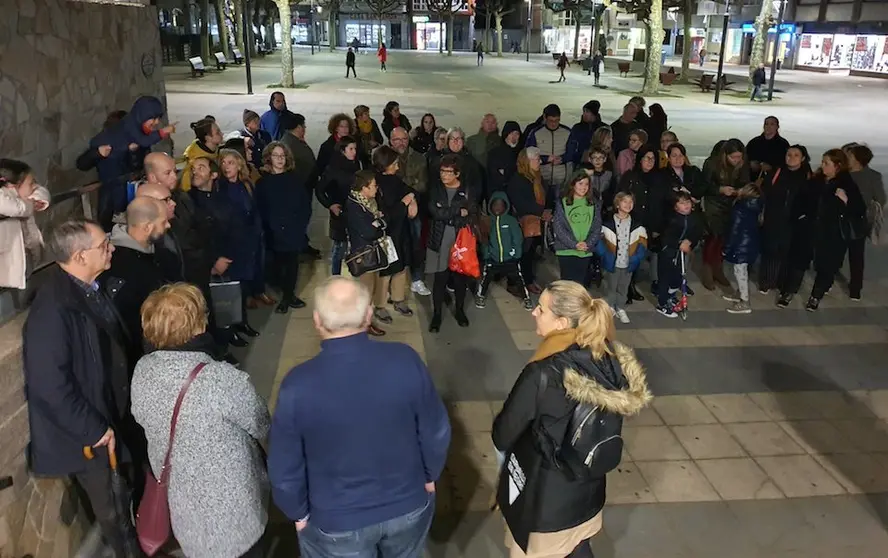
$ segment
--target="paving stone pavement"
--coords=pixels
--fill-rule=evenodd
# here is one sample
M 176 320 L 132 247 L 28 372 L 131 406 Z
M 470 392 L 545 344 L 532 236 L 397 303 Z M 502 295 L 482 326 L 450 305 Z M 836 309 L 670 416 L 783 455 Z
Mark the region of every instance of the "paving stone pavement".
M 799 303 L 787 310 L 774 309 L 772 297 L 753 293 L 751 315 L 729 316 L 719 294 L 706 291 L 694 278 L 690 317 L 686 323 L 657 316 L 648 300 L 629 307 L 630 325 L 618 325 L 618 337 L 637 349 L 656 397 L 653 406 L 625 423 L 625 461 L 609 477 L 603 532 L 593 541 L 596 557 L 733 558 L 884 556 L 888 543 L 888 377 L 885 373 L 888 307 L 884 250 L 870 249 L 863 302 L 852 302 L 838 284 L 816 314 L 805 313 Z M 396 317 L 381 342 L 405 342 L 421 353 L 450 411 L 454 432 L 450 457 L 439 487 L 436 518 L 427 552 L 430 557 L 504 557 L 502 518 L 489 511 L 497 471 L 489 434 L 492 419 L 537 343 L 531 315 L 498 285 L 486 309 L 467 308 L 471 328 L 463 329 L 446 317 L 440 334 L 426 333 L 431 302 L 426 298 L 410 299 L 417 312 L 410 318 Z M 298 53 L 297 77 L 310 87 L 287 92 L 290 106 L 309 117 L 309 142 L 316 146 L 326 137 L 325 120 L 332 112 L 367 103 L 378 120 L 383 103 L 396 98 L 414 123 L 428 109 L 449 125 L 462 125 L 471 134 L 483 112 L 497 112 L 501 122 L 516 116 L 523 125 L 548 101 L 563 103 L 569 124 L 589 97 L 599 98 L 614 118 L 626 94 L 570 82 L 563 88 L 548 84 L 552 71 L 546 64 L 488 58 L 482 71 L 467 59 L 395 53 L 387 75 L 359 66 L 362 82 L 328 75 L 339 70 L 339 55 Z M 752 106 L 735 102 L 719 109 L 696 98 L 662 98 L 671 122 L 696 156 L 705 156 L 717 136 L 753 137 L 765 113 L 778 112 L 790 141 L 804 138 L 814 152 L 868 132 L 856 107 L 835 121 L 836 133 L 822 134 L 821 121 L 802 117 L 810 108 L 788 105 Z M 319 348 L 310 307 L 282 316 L 260 309 L 255 319 L 264 334 L 239 354 L 260 392 L 274 405 L 278 385 L 292 366 L 314 356 Z M 263 110 L 268 93 L 257 86 L 257 96 L 234 96 L 238 76 L 228 71 L 199 80 L 171 79 L 167 86 L 171 116 L 185 122 L 213 112 L 227 131 L 239 125 L 243 107 Z M 298 290 L 310 302 L 312 288 L 329 273 L 326 216 L 317 207 L 309 235 L 327 258 L 302 265 Z M 295 555 L 294 529 L 278 516 L 268 532 L 275 556 Z M 253 69 L 258 83 L 270 83 L 278 72 L 271 59 Z M 886 137 L 860 135 L 882 154 L 888 153 Z M 557 274 L 553 263 L 541 262 L 541 280 L 550 280 Z M 190 138 L 182 130 L 175 137 L 179 152 Z M 865 109 L 876 115 L 885 107 L 870 105 Z M 185 69 L 167 68 L 168 76 Z

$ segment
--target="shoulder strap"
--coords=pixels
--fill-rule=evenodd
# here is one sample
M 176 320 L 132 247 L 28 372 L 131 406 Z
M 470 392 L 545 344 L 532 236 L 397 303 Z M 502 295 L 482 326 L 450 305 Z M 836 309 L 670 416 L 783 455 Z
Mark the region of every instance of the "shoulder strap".
M 206 366 L 206 362 L 201 362 L 192 370 L 179 392 L 172 415 L 168 447 L 164 459 L 163 466 L 159 480 L 160 483 L 164 484 L 168 481 L 170 457 L 175 435 L 179 412 L 185 395 L 193 381 L 204 367 Z
M 775 184 L 780 175 L 781 169 L 782 168 L 778 168 L 775 173 L 771 181 L 772 186 L 774 184 Z

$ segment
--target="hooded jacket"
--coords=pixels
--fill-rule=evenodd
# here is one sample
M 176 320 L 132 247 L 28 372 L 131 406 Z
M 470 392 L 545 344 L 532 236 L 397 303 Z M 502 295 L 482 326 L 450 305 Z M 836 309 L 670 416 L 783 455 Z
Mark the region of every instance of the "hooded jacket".
M 502 142 L 487 153 L 487 160 L 486 167 L 488 176 L 487 185 L 488 197 L 494 192 L 505 190 L 510 179 L 517 169 L 517 158 L 522 148 L 520 141 L 514 146 L 507 145 L 506 138 L 514 131 L 520 132 L 520 125 L 514 121 L 506 121 L 501 134 Z
M 135 101 L 129 113 L 115 125 L 100 132 L 90 140 L 90 148 L 93 152 L 103 145 L 111 145 L 111 151 L 107 157 L 95 160 L 100 182 L 104 185 L 124 184 L 127 176 L 141 170 L 144 157 L 153 145 L 162 140 L 166 135 L 157 130 L 146 133 L 142 127 L 143 122 L 164 116 L 164 108 L 162 102 L 155 97 L 143 96 Z M 138 155 L 134 156 L 130 148 L 130 144 L 136 144 Z
M 487 243 L 483 247 L 484 257 L 487 262 L 499 264 L 509 261 L 518 261 L 522 255 L 523 235 L 518 220 L 511 213 L 511 205 L 505 192 L 497 191 L 491 195 L 490 204 L 499 199 L 505 203 L 505 211 L 500 215 L 496 215 L 490 210 L 490 231 Z
M 282 115 L 288 110 L 285 103 L 284 109 L 279 111 L 274 108 L 273 103 L 273 99 L 276 94 L 284 94 L 279 91 L 274 91 L 269 98 L 269 110 L 264 113 L 260 118 L 260 129 L 268 133 L 273 141 L 279 141 L 284 132 L 280 126 L 280 120 Z
M 492 437 L 497 450 L 508 452 L 537 420 L 550 439 L 557 443 L 564 440 L 570 417 L 577 402 L 598 406 L 604 410 L 624 416 L 635 415 L 651 401 L 652 396 L 648 388 L 643 367 L 629 347 L 615 342 L 611 345 L 614 354 L 604 357 L 611 362 L 596 361 L 589 350 L 572 344 L 567 349 L 528 364 L 523 369 L 493 424 Z M 558 532 L 578 526 L 597 515 L 604 506 L 606 498 L 606 479 L 576 480 L 569 478 L 547 455 L 535 483 L 536 501 L 526 518 L 525 528 L 532 532 Z M 548 382 L 542 395 L 538 395 L 541 377 L 545 371 Z M 559 330 L 542 341 L 544 345 L 551 339 L 568 333 Z
M 350 161 L 340 152 L 336 151 L 332 156 L 330 161 L 317 185 L 315 194 L 319 202 L 328 209 L 337 203 L 344 212 L 351 185 L 354 181 L 355 174 L 360 168 L 359 160 Z M 338 217 L 330 212 L 329 229 L 329 234 L 332 241 L 344 242 L 348 239 L 344 214 L 340 213 Z
M 734 203 L 731 214 L 730 230 L 724 248 L 724 258 L 728 263 L 737 264 L 754 264 L 759 255 L 760 249 L 759 215 L 762 211 L 763 204 L 760 197 L 749 197 L 743 199 L 739 199 Z

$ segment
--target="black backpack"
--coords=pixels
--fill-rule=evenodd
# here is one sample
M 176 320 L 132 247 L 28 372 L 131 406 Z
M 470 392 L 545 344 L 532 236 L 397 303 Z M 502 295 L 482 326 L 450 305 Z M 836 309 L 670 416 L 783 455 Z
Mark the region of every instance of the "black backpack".
M 552 457 L 557 467 L 575 479 L 598 479 L 603 478 L 620 464 L 624 443 L 621 435 L 623 420 L 622 415 L 605 411 L 598 406 L 577 402 L 571 412 L 564 438 L 560 443 L 554 440 L 547 434 L 544 442 L 545 452 Z M 537 408 L 548 383 L 548 373 L 544 370 L 541 376 L 538 396 Z M 561 373 L 554 367 L 552 373 Z M 613 362 L 608 360 L 609 365 L 613 367 Z

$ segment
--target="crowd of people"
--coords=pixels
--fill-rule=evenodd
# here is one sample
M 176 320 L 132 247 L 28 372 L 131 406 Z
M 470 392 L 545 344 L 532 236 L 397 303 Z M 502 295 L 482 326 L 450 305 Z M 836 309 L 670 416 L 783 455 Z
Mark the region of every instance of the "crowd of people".
M 881 231 L 885 194 L 880 174 L 868 167 L 873 155 L 866 145 L 850 144 L 824 152 L 817 170 L 806 148 L 781 137 L 777 117 L 766 117 L 762 133 L 749 141 L 719 140 L 701 169 L 691 164 L 662 107 L 634 96 L 611 125 L 604 124 L 597 100 L 585 104 L 581 121 L 569 128 L 561 123 L 561 107 L 551 104 L 527 127 L 484 114 L 477 134 L 439 127 L 434 114 L 424 114 L 415 129 L 396 101 L 384 105 L 381 127 L 364 104 L 329 118 L 327 138 L 316 152 L 305 142 L 306 118 L 288 109 L 284 93 L 273 92 L 266 112 L 243 111 L 243 128 L 225 135 L 212 115 L 190 124 L 195 136 L 180 160 L 150 148 L 176 130 L 163 124 L 160 100 L 140 97 L 129 112 L 115 111 L 78 160 L 78 167 L 99 170 L 99 220 L 72 219 L 52 227 L 43 239 L 32 218 L 51 201 L 25 162 L 0 159 L 0 231 L 4 285 L 23 288 L 33 250 L 40 245 L 56 264 L 38 291 L 24 329 L 24 365 L 31 431 L 29 462 L 35 475 L 73 476 L 86 494 L 106 541 L 117 557 L 133 557 L 134 528 L 116 509 L 109 455 L 125 461 L 134 507 L 139 507 L 147 469 L 159 472 L 170 457 L 169 504 L 174 535 L 188 558 L 261 557 L 269 487 L 278 506 L 296 523 L 305 557 L 377 550 L 384 556 L 419 556 L 434 510 L 435 484 L 443 468 L 450 437 L 449 418 L 420 357 L 406 345 L 371 343 L 394 320 L 413 315 L 408 293 L 432 298 L 429 332 L 440 332 L 447 306 L 459 327 L 470 326 L 465 305 L 470 292 L 477 308 L 484 309 L 491 283 L 500 279 L 533 315 L 544 343 L 520 377 L 493 426 L 493 443 L 507 458 L 542 416 L 561 416 L 576 400 L 620 417 L 638 412 L 650 399 L 640 364 L 615 338 L 614 320 L 629 323 L 626 306 L 645 299 L 638 286 L 646 266 L 658 313 L 672 318 L 682 274 L 699 253 L 699 277 L 705 289 L 722 289 L 730 313 L 750 313 L 750 268 L 758 262 L 758 290 L 775 293 L 778 308 L 790 305 L 813 261 L 815 278 L 805 309 L 816 311 L 848 254 L 851 300 L 862 298 L 865 239 Z M 329 214 L 331 276 L 313 293 L 313 322 L 323 340 L 320 354 L 292 371 L 282 385 L 275 420 L 227 347 L 244 345 L 261 332 L 250 325 L 250 310 L 272 305 L 279 314 L 307 307 L 296 291 L 300 262 L 321 257 L 307 237 L 314 198 Z M 605 471 L 565 478 L 552 469 L 542 497 L 518 525 L 505 510 L 514 556 L 591 556 L 588 541 L 600 527 Z M 466 235 L 479 251 L 477 275 L 453 266 L 454 248 Z M 561 279 L 544 289 L 537 281 L 537 266 L 547 250 L 553 251 Z M 541 380 L 550 365 L 583 376 L 570 383 Z M 566 424 L 541 422 L 551 440 L 564 440 Z M 370 254 L 385 253 L 385 265 L 372 265 Z M 270 431 L 271 446 L 267 470 L 263 445 Z M 725 275 L 724 262 L 731 263 L 734 283 Z M 87 460 L 84 448 L 92 448 L 99 457 Z M 179 423 L 172 447 L 171 421 Z M 341 277 L 344 262 L 354 279 Z M 533 403 L 544 389 L 542 409 Z M 177 399 L 188 394 L 179 414 Z

